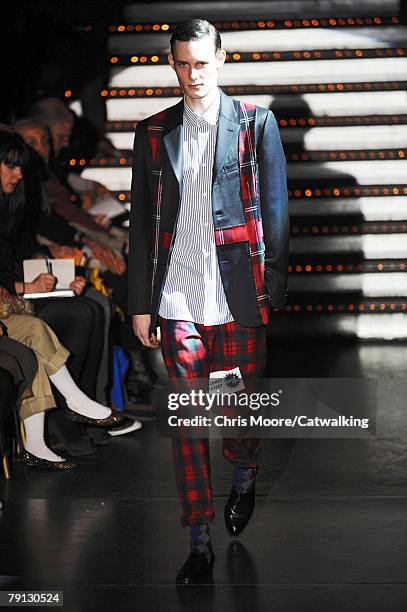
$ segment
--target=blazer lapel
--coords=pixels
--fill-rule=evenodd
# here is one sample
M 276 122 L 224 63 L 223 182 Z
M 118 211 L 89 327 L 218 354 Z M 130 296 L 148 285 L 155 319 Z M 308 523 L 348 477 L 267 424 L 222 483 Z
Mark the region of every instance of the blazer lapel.
M 232 99 L 221 91 L 220 108 L 218 124 L 217 138 L 213 171 L 213 181 L 215 181 L 225 162 L 232 145 L 237 143 L 237 139 L 239 131 L 239 120 Z M 238 150 L 236 146 L 236 158 L 237 160 Z
M 183 173 L 183 160 L 182 127 L 183 107 L 184 105 L 183 98 L 179 103 L 167 110 L 167 113 L 165 131 L 163 138 L 168 157 L 180 187 L 181 186 Z

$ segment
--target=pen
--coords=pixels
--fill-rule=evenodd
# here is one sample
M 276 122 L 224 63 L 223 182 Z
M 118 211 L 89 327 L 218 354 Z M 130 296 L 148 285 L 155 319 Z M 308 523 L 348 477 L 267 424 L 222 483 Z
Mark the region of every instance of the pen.
M 46 260 L 46 265 L 48 273 L 49 274 L 53 274 L 52 267 L 52 263 L 47 258 Z

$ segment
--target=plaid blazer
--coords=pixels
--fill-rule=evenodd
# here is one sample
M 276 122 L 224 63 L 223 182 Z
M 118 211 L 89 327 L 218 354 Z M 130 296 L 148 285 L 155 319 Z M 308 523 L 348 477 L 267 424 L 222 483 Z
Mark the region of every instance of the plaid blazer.
M 221 91 L 221 98 L 213 174 L 212 203 L 215 241 L 221 277 L 230 311 L 240 325 L 251 327 L 267 324 L 270 306 L 278 308 L 284 304 L 286 292 L 289 226 L 288 221 L 286 178 L 286 164 L 277 125 L 272 112 L 245 102 L 235 101 Z M 132 199 L 130 217 L 129 260 L 129 314 L 152 314 L 151 332 L 155 330 L 157 314 L 176 230 L 182 181 L 182 135 L 183 99 L 177 104 L 140 122 L 136 130 L 133 159 Z

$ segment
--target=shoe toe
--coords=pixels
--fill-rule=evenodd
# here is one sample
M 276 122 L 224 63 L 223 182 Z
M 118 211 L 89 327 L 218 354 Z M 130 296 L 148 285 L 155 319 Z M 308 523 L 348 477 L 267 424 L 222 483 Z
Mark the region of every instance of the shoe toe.
M 239 494 L 233 488 L 226 504 L 224 512 L 225 525 L 228 532 L 232 537 L 237 537 L 244 529 L 247 525 L 253 513 L 255 502 L 255 489 L 253 486 L 252 490 L 244 494 Z

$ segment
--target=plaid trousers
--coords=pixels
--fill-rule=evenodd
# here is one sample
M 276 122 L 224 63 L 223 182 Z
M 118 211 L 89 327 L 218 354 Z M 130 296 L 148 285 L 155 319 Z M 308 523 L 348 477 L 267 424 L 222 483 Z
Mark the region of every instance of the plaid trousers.
M 246 387 L 252 380 L 262 375 L 266 359 L 266 327 L 242 327 L 234 321 L 219 325 L 206 326 L 192 322 L 172 320 L 160 318 L 162 353 L 170 380 L 174 383 L 178 379 L 192 382 L 198 379 L 208 380 L 210 372 L 233 369 L 238 366 Z M 172 453 L 177 489 L 183 511 L 181 523 L 184 527 L 211 521 L 214 517 L 210 471 L 209 442 L 207 438 L 189 437 L 180 426 L 172 437 Z M 261 440 L 252 438 L 227 438 L 223 437 L 223 456 L 236 466 L 256 466 L 261 447 Z

